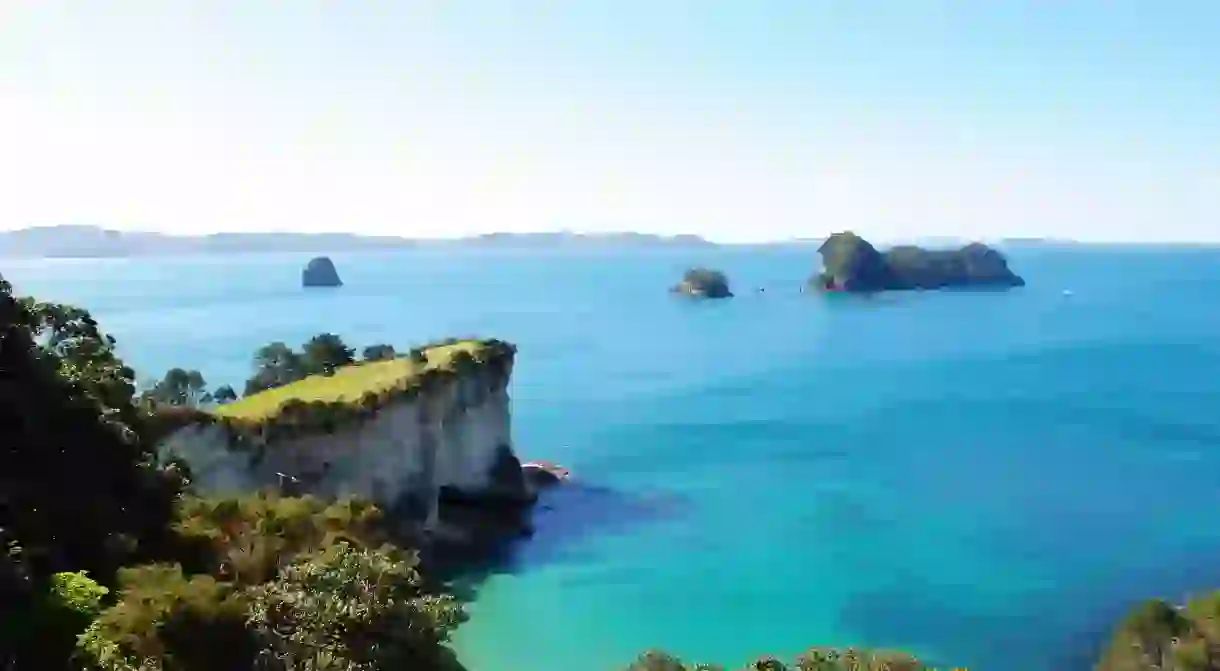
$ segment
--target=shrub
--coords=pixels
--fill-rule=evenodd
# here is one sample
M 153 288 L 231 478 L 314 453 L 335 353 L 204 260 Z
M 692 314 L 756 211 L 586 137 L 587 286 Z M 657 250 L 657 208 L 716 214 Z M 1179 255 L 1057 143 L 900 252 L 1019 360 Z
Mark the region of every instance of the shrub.
M 174 527 L 184 543 L 184 557 L 193 569 L 245 585 L 253 585 L 273 578 L 279 569 L 299 556 L 342 540 L 359 547 L 382 544 L 384 538 L 381 528 L 382 513 L 374 504 L 359 499 L 343 499 L 328 502 L 311 496 L 289 497 L 270 492 L 262 492 L 239 498 L 186 497 L 179 506 Z
M 249 669 L 257 651 L 255 639 L 246 626 L 246 606 L 243 597 L 230 586 L 203 575 L 184 577 L 180 566 L 161 564 L 122 569 L 119 575 L 122 590 L 119 602 L 105 610 L 79 639 L 79 650 L 84 660 L 104 671 L 211 671 L 217 669 Z
M 376 344 L 365 347 L 362 353 L 362 358 L 366 361 L 378 361 L 392 359 L 396 356 L 395 348 L 391 345 L 387 344 Z
M 914 657 L 904 653 L 851 648 L 842 649 L 830 648 L 813 648 L 796 659 L 792 666 L 772 657 L 763 657 L 747 664 L 743 671 L 930 671 Z M 651 650 L 641 655 L 625 671 L 681 671 L 694 670 L 721 671 L 724 667 L 704 664 L 692 665 L 683 663 L 679 658 L 659 650 Z
M 453 629 L 465 618 L 463 612 L 451 597 L 424 594 L 414 560 L 386 550 L 361 549 L 341 543 L 288 565 L 277 580 L 250 590 L 250 618 L 264 648 L 263 657 L 269 669 L 330 669 L 350 671 L 370 669 L 417 669 L 421 671 L 459 668 L 452 652 L 445 646 Z

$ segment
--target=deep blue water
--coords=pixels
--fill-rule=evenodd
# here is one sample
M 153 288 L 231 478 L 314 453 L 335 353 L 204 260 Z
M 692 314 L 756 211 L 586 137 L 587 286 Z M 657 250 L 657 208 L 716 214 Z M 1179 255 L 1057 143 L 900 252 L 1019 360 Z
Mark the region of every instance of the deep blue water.
M 859 644 L 906 648 L 932 659 L 993 671 L 1086 668 L 1113 622 L 1133 600 L 1155 595 L 1173 598 L 1220 583 L 1220 419 L 1220 250 L 1101 248 L 1014 251 L 1010 260 L 1030 285 L 1007 293 L 912 293 L 869 299 L 804 295 L 798 289 L 815 264 L 812 248 L 636 252 L 406 252 L 334 256 L 347 286 L 331 293 L 299 290 L 300 255 L 143 260 L 3 261 L 0 269 L 22 293 L 81 303 L 117 337 L 124 355 L 149 378 L 174 365 L 200 368 L 212 384 L 243 382 L 253 350 L 271 339 L 298 343 L 318 331 L 334 331 L 358 346 L 383 341 L 404 345 L 451 335 L 496 335 L 521 347 L 513 385 L 515 438 L 520 453 L 570 465 L 580 484 L 549 495 L 538 515 L 539 533 L 482 585 L 456 644 L 474 671 L 614 669 L 648 646 L 664 647 L 694 659 L 735 664 L 766 651 L 788 656 L 811 644 Z M 724 268 L 741 295 L 731 301 L 698 305 L 665 292 L 685 267 L 698 263 Z

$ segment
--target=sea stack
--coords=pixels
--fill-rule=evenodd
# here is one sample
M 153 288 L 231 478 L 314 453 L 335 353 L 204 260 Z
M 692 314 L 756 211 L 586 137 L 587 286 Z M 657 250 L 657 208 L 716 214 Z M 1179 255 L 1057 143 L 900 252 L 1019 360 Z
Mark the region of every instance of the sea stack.
M 334 264 L 329 257 L 321 256 L 311 259 L 302 272 L 302 286 L 307 288 L 314 287 L 341 287 L 342 283 Z
M 671 292 L 698 298 L 726 298 L 734 296 L 729 288 L 728 279 L 722 271 L 698 267 L 687 270 L 678 284 L 671 288 Z

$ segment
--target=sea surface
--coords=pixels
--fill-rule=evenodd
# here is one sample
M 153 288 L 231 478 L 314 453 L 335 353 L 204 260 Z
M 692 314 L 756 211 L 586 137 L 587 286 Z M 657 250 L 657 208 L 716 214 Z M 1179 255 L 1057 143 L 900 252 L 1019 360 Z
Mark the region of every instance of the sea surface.
M 211 384 L 243 383 L 255 348 L 274 339 L 296 344 L 321 331 L 336 332 L 353 344 L 412 344 L 452 335 L 487 335 L 516 342 L 520 349 L 512 387 L 515 442 L 522 456 L 560 461 L 575 473 L 573 486 L 548 494 L 537 512 L 538 534 L 482 579 L 455 645 L 473 671 L 594 671 L 622 668 L 643 648 L 662 647 L 694 660 L 738 664 L 764 652 L 788 656 L 816 643 L 907 648 L 931 660 L 985 670 L 1086 669 L 1117 618 L 1136 600 L 1156 595 L 1175 599 L 1220 581 L 1220 249 L 1117 247 L 1021 248 L 1009 255 L 1029 286 L 1008 292 L 925 292 L 865 298 L 803 294 L 800 286 L 816 265 L 812 247 L 638 251 L 408 251 L 333 255 L 347 286 L 333 292 L 299 289 L 300 254 L 147 259 L 0 261 L 0 270 L 22 293 L 84 305 L 118 338 L 122 354 L 148 379 L 175 365 L 201 369 Z M 724 269 L 740 295 L 725 302 L 692 303 L 665 292 L 684 269 L 697 263 Z

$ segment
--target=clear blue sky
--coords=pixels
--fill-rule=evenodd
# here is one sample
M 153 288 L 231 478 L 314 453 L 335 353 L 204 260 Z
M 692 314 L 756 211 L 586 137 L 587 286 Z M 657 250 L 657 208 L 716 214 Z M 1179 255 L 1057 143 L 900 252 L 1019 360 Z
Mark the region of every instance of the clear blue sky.
M 334 230 L 442 237 L 491 230 L 630 230 L 700 233 L 718 240 L 774 239 L 851 228 L 882 239 L 926 235 L 1048 235 L 1086 239 L 1220 240 L 1220 2 L 1089 0 L 831 1 L 479 1 L 5 0 L 0 2 L 0 228 L 88 223 L 120 228 L 192 233 L 219 230 Z

